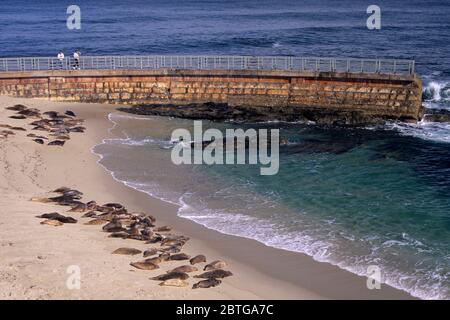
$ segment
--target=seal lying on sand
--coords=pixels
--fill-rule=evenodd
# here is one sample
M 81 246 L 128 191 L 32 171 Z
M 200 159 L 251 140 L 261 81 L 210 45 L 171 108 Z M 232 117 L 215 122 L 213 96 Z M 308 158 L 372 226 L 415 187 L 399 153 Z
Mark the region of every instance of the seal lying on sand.
M 150 278 L 152 280 L 165 281 L 171 279 L 178 279 L 185 280 L 189 278 L 189 275 L 185 273 L 181 272 L 172 272 L 165 274 Z
M 97 216 L 96 212 L 94 211 L 89 211 L 81 216 L 83 217 L 81 218 L 92 218 Z
M 6 107 L 5 109 L 13 111 L 22 111 L 27 109 L 29 108 L 21 104 L 17 104 L 15 105 L 10 107 Z
M 226 271 L 221 269 L 217 269 L 215 270 L 206 272 L 202 274 L 194 276 L 196 278 L 204 278 L 208 279 L 213 278 L 223 278 L 228 277 L 233 275 L 230 271 Z
M 105 225 L 102 229 L 106 232 L 116 232 L 125 231 L 126 229 L 122 227 L 122 225 L 121 221 L 117 219 L 113 219 L 113 220 Z
M 155 255 L 159 252 L 157 251 L 159 250 L 152 248 L 151 249 L 145 250 L 143 254 L 144 257 L 147 257 Z
M 102 225 L 107 223 L 108 222 L 107 220 L 99 219 L 94 219 L 89 221 L 83 224 L 87 225 Z
M 44 140 L 42 139 L 33 139 L 33 141 L 39 144 L 44 144 Z
M 160 286 L 164 286 L 181 287 L 186 287 L 190 284 L 187 281 L 179 279 L 171 279 L 164 281 L 159 284 Z
M 39 216 L 36 217 L 41 218 L 42 218 L 60 221 L 60 222 L 65 223 L 76 223 L 77 221 L 77 220 L 73 218 L 68 216 L 64 216 L 58 213 L 46 213 L 48 214 L 43 214 Z
M 157 269 L 160 267 L 156 264 L 155 264 L 148 262 L 142 261 L 140 262 L 131 262 L 130 265 L 138 269 L 145 270 L 152 270 Z
M 190 259 L 190 256 L 184 253 L 178 253 L 180 254 L 175 254 L 170 256 L 169 259 L 170 260 L 186 260 Z
M 122 247 L 123 248 L 119 248 L 112 252 L 112 254 L 130 255 L 136 255 L 142 253 L 142 251 L 137 249 L 132 248 L 128 248 Z
M 221 284 L 222 281 L 217 279 L 212 279 L 214 278 L 200 281 L 192 286 L 192 289 L 202 288 L 206 288 L 215 287 Z
M 206 256 L 204 255 L 198 255 L 196 256 L 191 259 L 190 260 L 190 264 L 193 265 L 199 263 L 206 262 Z
M 227 267 L 227 263 L 225 261 L 217 260 L 206 265 L 203 270 L 206 271 L 218 269 L 222 269 L 226 267 Z
M 50 146 L 64 146 L 65 142 L 66 141 L 59 140 L 55 140 L 47 144 Z
M 195 272 L 199 270 L 195 267 L 188 265 L 182 265 L 184 266 L 177 267 L 169 271 L 168 272 L 168 273 L 175 272 L 181 272 L 186 273 Z
M 170 257 L 170 254 L 164 253 L 157 257 L 151 258 L 149 258 L 143 261 L 153 263 L 155 264 L 158 264 L 165 261 L 168 261 Z
M 57 220 L 47 219 L 49 220 L 45 220 L 41 222 L 39 223 L 41 224 L 55 226 L 62 226 L 63 224 L 63 223 Z

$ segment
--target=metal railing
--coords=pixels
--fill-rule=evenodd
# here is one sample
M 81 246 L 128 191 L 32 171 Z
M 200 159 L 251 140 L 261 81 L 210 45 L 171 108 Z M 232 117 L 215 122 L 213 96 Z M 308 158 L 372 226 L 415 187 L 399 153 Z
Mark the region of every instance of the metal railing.
M 143 69 L 155 70 L 164 68 L 173 69 L 224 70 L 269 70 L 292 71 L 331 72 L 364 73 L 396 74 L 409 75 L 415 74 L 415 60 L 387 59 L 330 58 L 281 56 L 154 56 L 82 56 L 78 63 L 72 58 L 59 59 L 55 57 L 32 57 L 10 58 L 0 58 L 0 72 L 5 71 L 65 70 L 78 69 L 86 70 Z

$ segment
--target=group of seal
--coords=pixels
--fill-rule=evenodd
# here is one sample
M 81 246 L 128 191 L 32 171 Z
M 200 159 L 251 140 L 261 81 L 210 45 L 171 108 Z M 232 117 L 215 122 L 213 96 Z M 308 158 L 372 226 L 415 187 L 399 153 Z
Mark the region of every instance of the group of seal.
M 30 200 L 45 203 L 50 203 L 68 207 L 67 213 L 80 213 L 82 219 L 89 219 L 84 225 L 101 225 L 103 232 L 108 233 L 108 237 L 137 240 L 153 246 L 145 250 L 141 250 L 131 247 L 125 246 L 118 248 L 111 253 L 115 255 L 143 256 L 143 260 L 129 262 L 132 267 L 142 270 L 155 270 L 160 268 L 160 264 L 181 261 L 189 261 L 189 264 L 183 264 L 175 267 L 163 274 L 151 277 L 151 280 L 160 281 L 160 286 L 184 287 L 189 286 L 189 273 L 195 273 L 200 270 L 196 265 L 204 263 L 203 272 L 192 277 L 204 279 L 192 285 L 192 289 L 214 287 L 220 285 L 223 278 L 234 275 L 229 271 L 222 270 L 228 265 L 225 261 L 217 260 L 206 264 L 207 260 L 205 255 L 200 254 L 192 257 L 182 251 L 185 244 L 189 241 L 189 237 L 170 233 L 171 228 L 167 226 L 156 226 L 156 218 L 150 215 L 143 213 L 129 212 L 121 203 L 107 203 L 99 206 L 96 201 L 82 202 L 83 192 L 66 187 L 61 187 L 51 191 L 55 195 L 48 197 L 35 197 Z M 78 223 L 77 219 L 54 212 L 40 215 L 36 217 L 44 219 L 41 224 L 60 226 L 67 223 Z
M 86 128 L 80 125 L 85 121 L 82 119 L 78 119 L 73 111 L 67 110 L 63 115 L 55 111 L 49 111 L 41 113 L 40 109 L 30 108 L 21 104 L 17 104 L 6 108 L 8 110 L 17 112 L 9 118 L 20 120 L 29 119 L 34 120 L 28 124 L 32 126 L 31 130 L 47 132 L 47 135 L 40 135 L 33 133 L 27 134 L 27 137 L 32 138 L 33 141 L 39 144 L 45 144 L 47 141 L 47 145 L 52 146 L 64 146 L 65 142 L 70 139 L 70 133 L 75 132 L 83 133 Z M 15 133 L 10 130 L 24 131 L 28 131 L 24 128 L 5 125 L 0 126 L 9 129 L 0 131 L 0 138 L 5 137 Z

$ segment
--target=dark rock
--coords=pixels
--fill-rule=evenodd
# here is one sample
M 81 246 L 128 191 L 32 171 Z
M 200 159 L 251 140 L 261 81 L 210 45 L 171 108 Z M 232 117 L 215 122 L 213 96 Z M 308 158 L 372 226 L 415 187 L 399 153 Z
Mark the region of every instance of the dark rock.
M 270 120 L 275 120 L 292 122 L 297 121 L 313 122 L 317 124 L 328 125 L 356 125 L 384 123 L 387 119 L 375 116 L 371 114 L 358 111 L 332 110 L 324 108 L 306 107 L 295 107 L 287 106 L 280 108 L 276 108 L 265 106 L 231 106 L 225 103 L 195 103 L 182 105 L 170 104 L 160 104 L 140 105 L 118 108 L 118 110 L 133 114 L 166 116 L 190 119 L 202 119 L 218 121 L 231 120 L 241 122 L 258 122 Z M 403 121 L 409 119 L 390 119 Z
M 424 111 L 423 121 L 424 120 L 428 122 L 449 122 L 450 124 L 450 110 L 440 109 L 430 109 L 426 108 Z

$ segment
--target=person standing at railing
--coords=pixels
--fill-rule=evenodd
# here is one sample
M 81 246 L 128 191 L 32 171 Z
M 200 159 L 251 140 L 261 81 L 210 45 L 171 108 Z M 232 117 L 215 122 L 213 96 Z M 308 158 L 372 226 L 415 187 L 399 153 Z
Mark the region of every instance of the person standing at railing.
M 79 71 L 80 67 L 80 58 L 81 54 L 79 50 L 77 49 L 74 53 L 73 55 L 74 59 L 74 65 L 73 69 L 78 69 Z
M 63 68 L 64 70 L 64 61 L 65 57 L 63 52 L 64 51 L 60 50 L 57 56 L 57 57 L 59 61 L 61 71 Z

